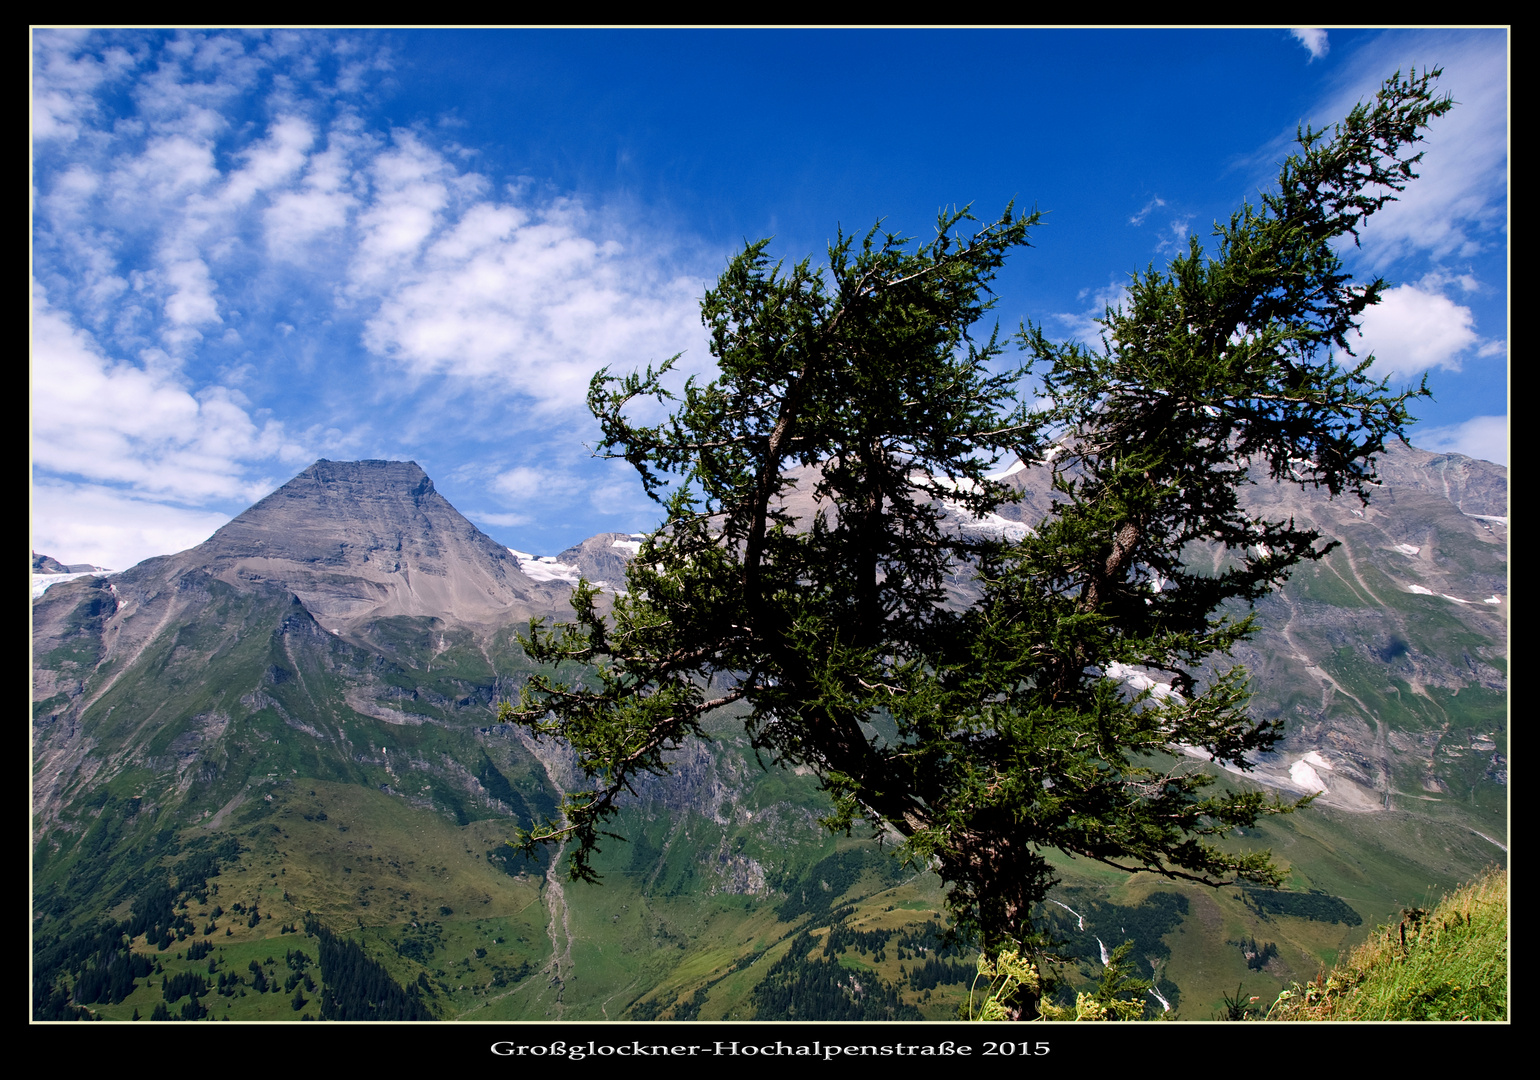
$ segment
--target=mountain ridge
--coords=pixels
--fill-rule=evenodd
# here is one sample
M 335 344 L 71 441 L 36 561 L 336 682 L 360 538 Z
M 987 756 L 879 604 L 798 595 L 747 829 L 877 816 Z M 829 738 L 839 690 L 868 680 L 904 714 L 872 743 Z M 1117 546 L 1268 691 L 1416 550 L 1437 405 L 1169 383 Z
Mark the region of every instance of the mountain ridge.
M 175 856 L 209 840 L 241 847 L 222 877 L 227 894 L 291 922 L 307 911 L 370 942 L 403 984 L 427 977 L 442 1014 L 497 1018 L 752 1015 L 763 953 L 784 976 L 794 912 L 894 933 L 939 911 L 937 886 L 886 867 L 880 854 L 821 833 L 816 783 L 794 771 L 761 771 L 733 716 L 711 719 L 712 740 L 683 747 L 671 775 L 641 783 L 620 827 L 634 842 L 604 853 L 605 890 L 564 889 L 556 863 L 523 867 L 499 844 L 512 827 L 544 820 L 564 788 L 580 782 L 562 748 L 495 721 L 495 703 L 515 694 L 529 667 L 513 635 L 532 614 L 564 616 L 573 572 L 618 585 L 636 536 L 601 533 L 554 556 L 543 581 L 451 507 L 415 462 L 317 462 L 197 547 L 116 573 L 58 583 L 34 604 L 34 919 L 44 928 L 143 900 L 159 875 L 190 880 Z M 1260 603 L 1261 631 L 1235 655 L 1254 672 L 1253 714 L 1286 721 L 1287 740 L 1247 778 L 1219 773 L 1219 784 L 1260 782 L 1288 792 L 1324 791 L 1311 811 L 1266 824 L 1244 842 L 1272 844 L 1291 868 L 1291 889 L 1325 891 L 1371 920 L 1434 880 L 1455 882 L 1506 851 L 1506 469 L 1453 455 L 1389 452 L 1371 505 L 1260 487 L 1256 506 L 1309 521 L 1343 545 Z M 1347 923 L 1258 924 L 1243 900 L 1195 892 L 1193 918 L 1237 920 L 1305 950 L 1309 971 L 1275 962 L 1277 979 L 1306 977 L 1353 933 Z M 1160 968 L 1200 1002 L 1236 986 L 1214 943 L 1195 933 Z M 1102 937 L 1116 933 L 1151 887 L 1135 878 L 1110 897 Z M 431 961 L 430 913 L 452 909 L 442 931 L 465 943 L 465 960 Z M 276 925 L 236 921 L 228 948 L 273 950 Z M 1095 881 L 1066 866 L 1065 902 L 1083 912 Z M 698 950 L 718 950 L 732 962 L 702 977 Z M 895 888 L 852 914 L 836 898 Z M 213 899 L 191 897 L 197 920 L 214 926 Z M 907 1001 L 945 1017 L 914 981 Z M 480 913 L 512 937 L 492 949 Z M 880 977 L 905 986 L 897 955 Z M 431 856 L 413 838 L 435 835 Z M 1038 483 L 1026 468 L 1008 481 Z
M 392 616 L 447 616 L 460 622 L 493 627 L 556 609 L 564 603 L 563 591 L 526 576 L 508 549 L 480 531 L 443 498 L 417 463 L 379 460 L 335 462 L 323 458 L 217 531 L 208 541 L 186 554 L 227 582 L 275 580 L 297 594 L 316 618 L 336 630 L 350 629 L 369 619 Z

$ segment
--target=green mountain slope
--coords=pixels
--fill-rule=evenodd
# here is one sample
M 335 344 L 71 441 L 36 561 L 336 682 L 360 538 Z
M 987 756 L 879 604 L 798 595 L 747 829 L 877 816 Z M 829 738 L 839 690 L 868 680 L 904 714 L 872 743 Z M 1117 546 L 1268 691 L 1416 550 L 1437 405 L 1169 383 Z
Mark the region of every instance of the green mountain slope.
M 759 763 L 730 715 L 715 720 L 712 740 L 680 751 L 671 774 L 641 786 L 598 862 L 602 887 L 565 882 L 557 862 L 525 863 L 503 843 L 512 826 L 542 819 L 575 778 L 570 755 L 495 721 L 494 702 L 514 692 L 529 668 L 513 635 L 533 614 L 560 615 L 566 587 L 525 578 L 515 561 L 444 502 L 414 464 L 319 462 L 198 548 L 108 576 L 55 584 L 33 606 L 34 1015 L 278 1019 L 359 1014 L 358 994 L 379 993 L 398 1013 L 449 1019 L 949 1019 L 974 975 L 969 952 L 941 941 L 941 884 L 869 840 L 828 837 L 816 824 L 826 805 L 812 777 Z M 1286 794 L 1325 789 L 1315 805 L 1232 841 L 1274 848 L 1291 870 L 1288 892 L 1218 891 L 1059 860 L 1063 884 L 1043 914 L 1060 934 L 1065 996 L 1097 977 L 1102 951 L 1132 939 L 1141 974 L 1156 981 L 1147 1014 L 1207 1020 L 1239 983 L 1258 996 L 1310 978 L 1363 939 L 1369 926 L 1506 858 L 1506 475 L 1497 466 L 1403 450 L 1387 457 L 1385 496 L 1366 509 L 1303 499 L 1288 512 L 1313 518 L 1343 546 L 1260 606 L 1262 630 L 1238 657 L 1253 670 L 1256 712 L 1286 719 L 1288 742 L 1251 777 L 1221 774 L 1221 784 L 1263 784 Z M 563 555 L 614 574 L 615 538 L 598 538 Z M 1019 517 L 1042 500 L 1029 489 Z M 1190 757 L 1171 766 L 1214 769 Z

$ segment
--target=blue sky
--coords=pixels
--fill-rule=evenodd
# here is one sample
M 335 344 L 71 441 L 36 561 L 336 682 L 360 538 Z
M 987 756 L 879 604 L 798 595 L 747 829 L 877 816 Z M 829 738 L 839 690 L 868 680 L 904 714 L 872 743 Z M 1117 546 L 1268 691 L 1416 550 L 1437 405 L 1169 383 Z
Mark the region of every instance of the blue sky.
M 1343 255 L 1356 276 L 1384 275 L 1395 286 L 1365 320 L 1363 346 L 1396 385 L 1427 372 L 1436 400 L 1418 404 L 1414 444 L 1507 462 L 1507 35 L 1505 31 L 1246 30 L 450 31 L 33 31 L 32 548 L 59 558 L 117 568 L 192 545 L 317 458 L 414 458 L 461 511 L 504 544 L 549 554 L 596 532 L 646 530 L 659 518 L 627 465 L 589 457 L 598 430 L 583 403 L 589 376 L 605 364 L 623 372 L 683 351 L 685 371 L 712 370 L 697 301 L 741 243 L 766 236 L 788 261 L 822 253 L 838 227 L 929 235 L 940 206 L 971 203 L 988 220 L 1012 201 L 1047 212 L 1044 223 L 996 281 L 1003 330 L 1030 318 L 1058 337 L 1095 340 L 1097 318 L 1127 280 L 1270 185 L 1299 124 L 1337 121 L 1394 70 L 1438 64 L 1459 106 L 1434 126 L 1419 179 Z

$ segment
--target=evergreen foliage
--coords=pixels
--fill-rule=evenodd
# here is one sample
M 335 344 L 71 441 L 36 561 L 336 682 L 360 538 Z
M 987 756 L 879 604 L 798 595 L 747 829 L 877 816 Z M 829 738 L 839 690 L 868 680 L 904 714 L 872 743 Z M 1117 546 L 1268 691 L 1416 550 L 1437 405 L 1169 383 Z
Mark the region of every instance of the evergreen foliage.
M 146 857 L 152 863 L 165 853 L 186 855 L 176 866 L 176 886 L 158 869 L 144 869 L 125 878 L 119 897 L 133 896 L 128 918 L 112 923 L 87 918 L 74 927 L 44 924 L 33 933 L 34 1019 L 90 1018 L 83 1005 L 122 1002 L 152 970 L 152 960 L 131 951 L 130 942 L 141 935 L 164 952 L 172 943 L 196 932 L 185 910 L 178 912 L 179 900 L 207 893 L 207 878 L 218 875 L 220 862 L 238 857 L 241 846 L 231 838 L 217 842 L 202 837 L 182 849 L 163 831 L 145 851 L 133 853 L 130 858 Z M 59 892 L 62 907 L 78 904 L 82 882 L 73 879 L 70 889 Z M 209 954 L 212 945 L 196 941 L 188 950 L 188 960 L 198 960 Z M 105 808 L 114 804 L 104 792 L 98 803 Z
M 928 957 L 923 963 L 910 968 L 908 972 L 908 980 L 911 987 L 918 991 L 932 989 L 945 984 L 959 984 L 969 982 L 977 972 L 974 964 L 961 961 L 940 960 Z
M 1231 853 L 1216 841 L 1264 815 L 1295 809 L 1252 792 L 1212 796 L 1208 777 L 1180 764 L 1185 747 L 1245 771 L 1282 736 L 1280 725 L 1247 715 L 1244 671 L 1209 666 L 1251 631 L 1252 621 L 1225 613 L 1283 583 L 1292 567 L 1325 554 L 1318 532 L 1245 514 L 1240 492 L 1257 477 L 1367 499 L 1386 438 L 1403 436 L 1409 398 L 1369 379 L 1370 357 L 1345 367 L 1335 355 L 1387 283 L 1353 284 L 1334 249 L 1412 180 L 1424 129 L 1453 105 L 1432 92 L 1436 70 L 1393 77 L 1330 132 L 1303 129 L 1275 189 L 1216 227 L 1211 251 L 1197 239 L 1166 270 L 1133 275 L 1126 306 L 1106 311 L 1101 348 L 1055 343 L 1030 324 L 1017 336 L 1027 363 L 1002 373 L 999 332 L 976 336 L 994 274 L 1039 219 L 1010 209 L 982 228 L 966 210 L 941 215 L 934 240 L 918 245 L 875 228 L 859 241 L 840 233 L 823 269 L 772 262 L 765 241 L 747 245 L 701 302 L 720 375 L 674 395 L 663 384 L 673 360 L 643 374 L 594 376 L 588 401 L 604 432 L 600 450 L 631 462 L 668 519 L 643 545 L 607 618 L 590 586 L 574 590 L 576 621 L 552 632 L 533 624 L 524 648 L 546 667 L 499 716 L 571 743 L 592 787 L 566 796 L 559 819 L 519 835 L 522 847 L 573 837 L 572 876 L 593 879 L 592 857 L 621 796 L 640 773 L 659 773 L 709 710 L 742 701 L 754 746 L 783 764 L 811 766 L 834 801 L 826 825 L 847 832 L 859 818 L 902 835 L 909 855 L 939 870 L 958 926 L 980 934 L 987 956 L 1015 947 L 1029 959 L 1045 946 L 1032 914 L 1055 879 L 1044 849 L 1207 884 L 1281 881 L 1268 852 Z M 1056 496 L 1052 513 L 1018 542 L 947 529 L 942 500 L 982 517 L 1013 497 L 986 472 L 1004 454 L 1048 473 Z M 821 510 L 799 523 L 782 499 L 801 467 Z M 666 422 L 646 427 L 628 418 L 633 401 L 649 397 L 678 404 Z M 1194 543 L 1226 551 L 1224 570 L 1199 573 L 1183 560 Z M 971 573 L 980 595 L 963 611 L 946 603 L 948 578 Z M 1169 692 L 1130 694 L 1123 680 L 1137 670 L 1169 678 Z M 1019 1016 L 1036 1014 L 1035 986 L 1023 982 Z M 1118 997 L 1094 1006 L 1121 1016 Z
M 1309 920 L 1355 927 L 1362 924 L 1362 917 L 1341 898 L 1316 890 L 1301 893 L 1251 887 L 1243 889 L 1240 895 L 1244 903 L 1253 908 L 1264 921 L 1272 914 L 1303 918 Z
M 956 934 L 949 933 L 939 922 L 932 919 L 919 926 L 899 933 L 897 945 L 900 958 L 922 956 L 941 958 L 962 956 L 967 950 Z
M 210 987 L 209 979 L 194 972 L 182 972 L 172 976 L 163 976 L 162 985 L 162 996 L 167 1003 L 175 1002 L 185 996 L 200 997 L 207 993 Z
M 306 917 L 306 933 L 319 938 L 319 963 L 322 979 L 320 1020 L 432 1020 L 432 1015 L 418 996 L 418 984 L 405 989 L 395 982 L 383 966 L 368 956 L 357 942 L 339 937 L 313 917 Z
M 895 989 L 872 973 L 857 975 L 837 962 L 838 949 L 832 956 L 826 948 L 821 955 L 811 955 L 817 944 L 805 931 L 794 938 L 785 955 L 773 964 L 755 987 L 752 995 L 758 1020 L 839 1021 L 883 1020 L 920 1020 L 924 1018 L 915 1007 L 902 1002 Z
M 1269 942 L 1259 945 L 1255 938 L 1249 936 L 1242 940 L 1227 942 L 1239 948 L 1245 958 L 1249 969 L 1255 971 L 1262 970 L 1270 960 L 1278 956 L 1278 948 L 1275 942 Z

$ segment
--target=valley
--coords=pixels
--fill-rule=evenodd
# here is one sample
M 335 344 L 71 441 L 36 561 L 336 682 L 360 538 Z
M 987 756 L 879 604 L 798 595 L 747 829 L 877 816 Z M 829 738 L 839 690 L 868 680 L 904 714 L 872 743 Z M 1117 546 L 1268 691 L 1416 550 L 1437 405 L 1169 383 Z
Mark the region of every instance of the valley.
M 515 638 L 532 617 L 562 618 L 574 572 L 618 586 L 635 537 L 605 533 L 545 561 L 498 545 L 453 509 L 413 463 L 319 462 L 195 548 L 110 575 L 70 574 L 33 598 L 33 1016 L 165 1017 L 281 1021 L 339 1015 L 474 1020 L 952 1019 L 968 991 L 976 952 L 945 944 L 941 882 L 892 858 L 885 838 L 831 836 L 817 824 L 828 804 L 814 777 L 758 760 L 730 710 L 676 755 L 670 775 L 640 784 L 596 863 L 603 884 L 566 881 L 560 854 L 528 863 L 504 843 L 513 827 L 543 820 L 578 777 L 563 748 L 496 721 L 495 710 L 531 670 Z M 1268 995 L 1315 974 L 1404 907 L 1423 906 L 1507 856 L 1507 470 L 1481 461 L 1396 447 L 1384 459 L 1381 490 L 1368 508 L 1259 484 L 1256 505 L 1314 523 L 1342 545 L 1258 605 L 1259 631 L 1234 657 L 1252 673 L 1254 715 L 1286 721 L 1287 741 L 1244 778 L 1189 756 L 1166 764 L 1215 771 L 1223 785 L 1263 785 L 1288 799 L 1319 791 L 1315 803 L 1225 842 L 1272 849 L 1290 870 L 1285 891 L 1193 886 L 1053 856 L 1062 881 L 1044 915 L 1060 938 L 1067 993 L 1096 979 L 1104 950 L 1133 939 L 1139 976 L 1157 980 L 1145 1015 L 1208 1020 L 1229 992 Z M 1010 475 L 1025 497 L 984 528 L 1022 527 L 1052 508 L 1030 469 Z

